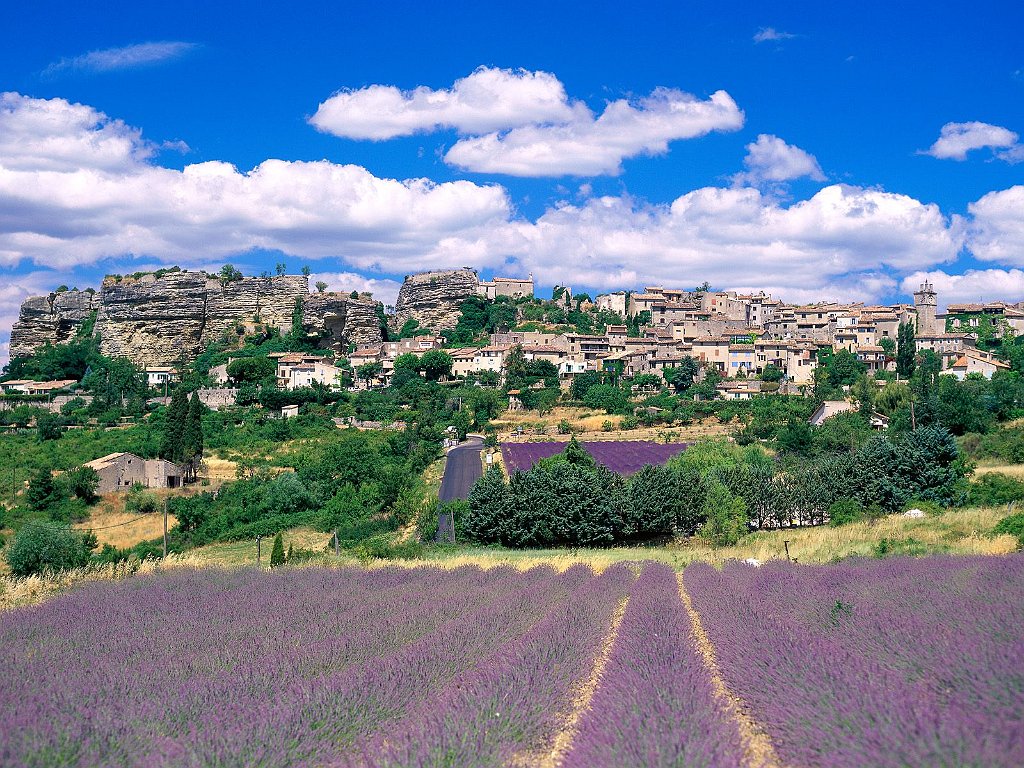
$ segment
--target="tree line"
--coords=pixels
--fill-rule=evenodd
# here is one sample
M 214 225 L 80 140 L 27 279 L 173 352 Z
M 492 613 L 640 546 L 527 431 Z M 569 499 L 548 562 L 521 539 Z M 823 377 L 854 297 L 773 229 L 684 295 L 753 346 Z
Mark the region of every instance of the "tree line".
M 854 516 L 897 512 L 914 499 L 947 506 L 965 502 L 967 467 L 949 430 L 936 426 L 893 435 L 877 434 L 849 453 L 825 454 L 785 467 L 756 446 L 741 447 L 723 440 L 699 441 L 663 466 L 648 466 L 626 479 L 597 464 L 574 438 L 560 455 L 542 460 L 527 471 L 514 473 L 507 481 L 499 468 L 491 467 L 475 484 L 469 496 L 469 516 L 462 526 L 466 538 L 479 543 L 499 543 L 509 547 L 598 546 L 698 535 L 714 546 L 732 544 L 749 531 L 828 522 L 832 509 L 855 510 Z

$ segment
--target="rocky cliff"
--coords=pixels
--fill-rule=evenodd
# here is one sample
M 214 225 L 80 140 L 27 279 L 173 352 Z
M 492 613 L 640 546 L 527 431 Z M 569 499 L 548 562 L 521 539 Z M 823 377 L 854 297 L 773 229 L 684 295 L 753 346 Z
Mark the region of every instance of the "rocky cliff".
M 90 291 L 71 290 L 27 299 L 21 306 L 19 317 L 12 330 L 10 352 L 12 357 L 29 355 L 36 348 L 46 343 L 54 344 L 66 341 L 72 337 L 83 323 L 87 322 L 99 307 L 99 295 Z
M 467 269 L 419 273 L 406 277 L 400 290 L 396 305 L 396 329 L 400 329 L 409 318 L 415 318 L 421 327 L 437 332 L 455 327 L 460 316 L 459 306 L 465 299 L 478 293 L 479 281 L 476 271 Z
M 309 294 L 306 276 L 248 278 L 227 282 L 201 272 L 172 272 L 161 276 L 143 275 L 139 277 L 107 278 L 97 294 L 73 291 L 25 300 L 11 334 L 11 356 L 28 355 L 41 344 L 65 341 L 95 311 L 95 332 L 99 335 L 101 352 L 110 356 L 126 356 L 141 365 L 165 365 L 193 357 L 237 325 L 256 321 L 289 332 L 298 301 L 306 331 L 324 333 L 326 345 L 370 344 L 382 342 L 374 301 L 335 294 Z

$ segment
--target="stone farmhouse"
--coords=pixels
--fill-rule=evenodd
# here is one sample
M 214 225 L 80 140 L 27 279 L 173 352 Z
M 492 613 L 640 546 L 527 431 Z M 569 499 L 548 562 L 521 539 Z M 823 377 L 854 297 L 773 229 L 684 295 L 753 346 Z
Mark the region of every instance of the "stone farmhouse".
M 150 488 L 176 488 L 182 485 L 183 469 L 171 462 L 160 459 L 146 460 L 130 452 L 113 453 L 90 462 L 84 465 L 95 470 L 99 478 L 98 493 L 109 493 L 129 490 L 135 483 Z

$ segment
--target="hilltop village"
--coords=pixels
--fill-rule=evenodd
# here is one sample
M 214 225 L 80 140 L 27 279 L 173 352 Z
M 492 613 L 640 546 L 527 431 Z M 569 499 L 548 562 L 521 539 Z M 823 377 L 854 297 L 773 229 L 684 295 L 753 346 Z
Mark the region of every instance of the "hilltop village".
M 321 283 L 311 294 L 306 276 L 246 278 L 228 268 L 220 276 L 174 270 L 106 280 L 100 291 L 63 290 L 25 301 L 12 333 L 12 353 L 15 359 L 83 332 L 96 333 L 103 353 L 127 358 L 143 368 L 148 386 L 163 391 L 180 380 L 180 368 L 220 337 L 235 335 L 240 346 L 247 334 L 270 329 L 285 335 L 295 328 L 316 336 L 320 350 L 285 350 L 269 353 L 280 389 L 308 388 L 313 385 L 359 389 L 390 386 L 399 358 L 442 349 L 450 359 L 443 379 L 482 378 L 501 382 L 511 350 L 520 350 L 526 361 L 547 361 L 556 369 L 562 388 L 569 388 L 576 375 L 592 372 L 630 378 L 651 374 L 661 378 L 688 358 L 696 362 L 698 379 L 707 371 L 717 373 L 716 396 L 727 399 L 748 399 L 765 389 L 783 394 L 807 394 L 821 359 L 844 350 L 880 381 L 897 372 L 898 346 L 913 340 L 914 353 L 933 352 L 942 371 L 962 379 L 971 373 L 988 377 L 1010 367 L 997 353 L 999 342 L 1024 330 L 1024 309 L 1018 303 L 950 304 L 944 313 L 937 312 L 938 295 L 929 282 L 921 284 L 911 304 L 874 305 L 828 302 L 805 305 L 788 304 L 767 294 L 648 286 L 641 292 L 619 291 L 592 296 L 558 285 L 549 300 L 536 299 L 533 277 L 484 280 L 472 269 L 427 272 L 406 277 L 395 306 L 384 307 L 367 294 L 328 294 Z M 0 383 L 3 392 L 55 396 L 57 404 L 78 383 L 72 379 L 9 379 Z M 208 389 L 231 387 L 230 353 L 224 362 L 208 369 Z M 203 391 L 208 405 L 231 401 L 234 393 Z

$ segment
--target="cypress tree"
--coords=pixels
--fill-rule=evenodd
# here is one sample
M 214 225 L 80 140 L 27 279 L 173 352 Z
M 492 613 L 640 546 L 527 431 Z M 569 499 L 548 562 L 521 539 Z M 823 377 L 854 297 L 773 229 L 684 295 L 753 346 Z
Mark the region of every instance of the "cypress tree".
M 173 462 L 181 462 L 184 458 L 184 448 L 183 441 L 185 426 L 188 416 L 189 405 L 187 392 L 180 386 L 173 391 L 170 403 L 166 411 L 163 437 L 161 442 L 160 457 Z
M 195 470 L 203 455 L 204 441 L 202 426 L 202 406 L 197 393 L 193 393 L 186 415 L 182 432 L 182 458 L 188 465 L 189 474 L 194 480 Z
M 916 341 L 913 323 L 901 323 L 898 328 L 897 339 L 897 349 L 896 362 L 897 372 L 900 377 L 906 379 L 911 377 L 914 373 L 916 356 Z
M 284 564 L 285 560 L 285 554 L 283 545 L 283 541 L 281 533 L 278 533 L 275 538 L 273 544 L 270 561 L 270 567 L 273 568 Z

